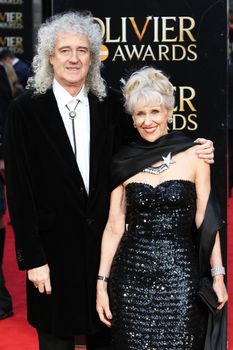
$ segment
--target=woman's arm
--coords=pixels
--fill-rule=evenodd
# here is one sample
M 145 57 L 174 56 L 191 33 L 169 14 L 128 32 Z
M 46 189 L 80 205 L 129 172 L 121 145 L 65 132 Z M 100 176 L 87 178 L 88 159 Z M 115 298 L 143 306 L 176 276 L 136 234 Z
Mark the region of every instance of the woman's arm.
M 197 164 L 196 175 L 195 179 L 197 198 L 197 206 L 196 215 L 195 219 L 197 228 L 199 228 L 204 218 L 206 207 L 210 192 L 210 169 L 209 165 L 198 159 L 196 163 Z M 213 288 L 218 298 L 219 305 L 217 309 L 222 309 L 222 308 L 228 299 L 226 288 L 224 282 L 224 274 L 218 274 L 213 277 Z M 220 238 L 219 233 L 217 233 L 210 259 L 210 263 L 211 269 L 218 267 L 222 267 L 222 258 L 221 251 Z
M 99 272 L 98 276 L 102 276 L 105 280 L 97 279 L 97 295 L 96 308 L 99 315 L 101 321 L 110 327 L 112 315 L 109 306 L 109 301 L 107 291 L 107 280 L 109 276 L 111 266 L 113 258 L 122 236 L 125 230 L 125 193 L 124 186 L 120 185 L 112 192 L 111 196 L 109 216 L 103 235 L 101 249 L 101 258 L 100 263 Z
M 217 296 L 218 296 L 218 300 L 219 304 L 218 309 L 222 309 L 224 305 L 227 301 L 228 300 L 228 296 L 224 281 L 224 274 L 220 273 L 213 277 L 213 288 Z M 214 246 L 212 252 L 210 260 L 211 268 L 212 269 L 218 268 L 223 266 L 222 263 L 221 249 L 220 242 L 220 238 L 219 233 L 217 233 Z

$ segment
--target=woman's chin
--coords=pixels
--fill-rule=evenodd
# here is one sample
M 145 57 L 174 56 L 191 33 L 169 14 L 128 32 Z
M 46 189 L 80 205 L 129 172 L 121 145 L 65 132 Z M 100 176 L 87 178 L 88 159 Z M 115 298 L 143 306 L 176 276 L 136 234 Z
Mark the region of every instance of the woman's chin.
M 159 133 L 155 131 L 156 132 L 150 133 L 146 133 L 145 131 L 142 135 L 141 133 L 141 137 L 145 140 L 149 142 L 153 142 L 160 138 L 162 135 Z

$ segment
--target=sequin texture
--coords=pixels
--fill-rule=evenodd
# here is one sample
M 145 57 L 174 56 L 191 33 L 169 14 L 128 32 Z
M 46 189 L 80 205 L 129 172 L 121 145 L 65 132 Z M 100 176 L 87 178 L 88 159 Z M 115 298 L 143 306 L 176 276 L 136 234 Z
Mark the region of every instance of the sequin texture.
M 144 183 L 131 183 L 126 186 L 127 206 L 127 217 L 128 229 L 124 234 L 114 258 L 111 270 L 109 286 L 110 304 L 113 317 L 111 332 L 112 336 L 112 350 L 200 350 L 204 349 L 204 342 L 206 323 L 206 313 L 197 296 L 197 292 L 199 276 L 197 253 L 192 239 L 191 230 L 194 218 L 196 198 L 195 186 L 192 182 L 184 180 L 168 180 L 155 187 Z

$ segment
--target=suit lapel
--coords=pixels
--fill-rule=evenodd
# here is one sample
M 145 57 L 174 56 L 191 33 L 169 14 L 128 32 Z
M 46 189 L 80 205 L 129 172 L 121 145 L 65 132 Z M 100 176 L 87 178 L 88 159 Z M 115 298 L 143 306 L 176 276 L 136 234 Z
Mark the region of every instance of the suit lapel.
M 104 103 L 100 103 L 95 96 L 89 94 L 90 114 L 90 192 L 95 185 L 95 181 L 98 170 L 99 158 L 102 154 L 104 142 L 105 142 L 106 133 L 105 120 L 106 116 L 103 112 L 103 107 Z
M 77 164 L 71 144 L 68 136 L 61 116 L 59 111 L 55 97 L 51 89 L 45 94 L 40 96 L 44 101 L 43 106 L 46 107 L 46 113 L 42 113 L 42 117 L 40 119 L 44 125 L 45 132 L 49 133 L 49 137 L 59 160 L 61 166 L 65 167 L 70 175 L 78 183 L 79 187 L 84 187 L 83 180 Z
M 44 111 L 40 111 L 41 116 L 42 126 L 49 137 L 59 160 L 62 166 L 66 168 L 71 177 L 72 175 L 74 180 L 80 188 L 85 188 L 84 183 L 75 158 L 72 147 L 59 111 L 55 97 L 52 90 L 48 90 L 46 94 L 39 96 L 43 100 L 42 104 L 46 109 L 46 114 Z M 95 185 L 96 176 L 98 171 L 99 158 L 102 154 L 106 136 L 106 116 L 104 112 L 104 103 L 100 103 L 95 96 L 89 93 L 90 117 L 90 194 L 91 196 L 91 190 Z M 38 110 L 42 109 L 39 102 L 38 105 Z

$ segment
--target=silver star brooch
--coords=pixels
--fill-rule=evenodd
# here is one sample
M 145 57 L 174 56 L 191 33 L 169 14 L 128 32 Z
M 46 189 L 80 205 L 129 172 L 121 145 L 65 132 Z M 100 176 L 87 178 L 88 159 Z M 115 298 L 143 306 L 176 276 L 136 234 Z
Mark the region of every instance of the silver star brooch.
M 163 160 L 163 164 L 166 165 L 167 168 L 169 168 L 171 164 L 173 164 L 176 162 L 172 160 L 171 156 L 171 152 L 166 156 L 162 156 Z

